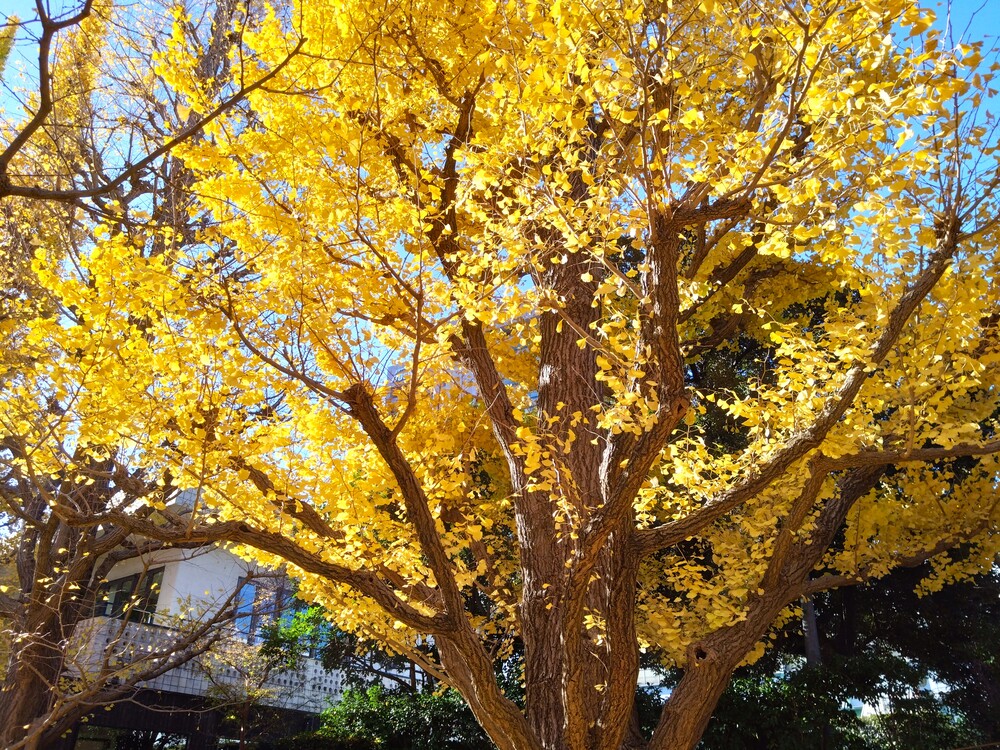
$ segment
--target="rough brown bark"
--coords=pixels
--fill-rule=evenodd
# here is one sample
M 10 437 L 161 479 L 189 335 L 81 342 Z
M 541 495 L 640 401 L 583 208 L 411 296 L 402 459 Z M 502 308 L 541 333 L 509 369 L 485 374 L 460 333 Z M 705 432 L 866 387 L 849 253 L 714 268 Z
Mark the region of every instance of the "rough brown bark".
M 454 636 L 441 638 L 439 644 L 442 663 L 452 680 L 453 684 L 467 700 L 477 720 L 500 750 L 548 750 L 548 746 L 540 742 L 537 729 L 528 722 L 517 706 L 507 699 L 496 686 L 492 662 L 481 649 L 475 635 L 468 631 L 462 631 Z
M 15 644 L 16 655 L 11 660 L 0 694 L 0 747 L 10 747 L 23 738 L 27 729 L 38 717 L 47 713 L 51 707 L 54 695 L 50 687 L 55 684 L 62 670 L 63 656 L 61 645 L 62 634 L 55 618 L 47 618 L 45 622 L 37 622 L 35 630 Z
M 815 418 L 765 464 L 691 513 L 651 529 L 637 530 L 632 502 L 686 410 L 684 364 L 677 329 L 684 319 L 677 283 L 681 238 L 692 229 L 701 240 L 690 271 L 706 260 L 707 223 L 748 219 L 768 163 L 748 185 L 712 202 L 712 182 L 693 183 L 667 206 L 662 183 L 650 182 L 641 201 L 648 218 L 644 263 L 635 300 L 644 373 L 628 384 L 634 393 L 656 397 L 657 414 L 638 436 L 597 427 L 592 421 L 607 397 L 595 360 L 602 344 L 589 333 L 600 319 L 598 283 L 609 270 L 587 253 L 563 248 L 557 231 L 539 230 L 543 271 L 533 270 L 535 284 L 550 306 L 541 314 L 537 418 L 529 425 L 561 476 L 555 490 L 533 491 L 517 446 L 521 427 L 479 323 L 464 320 L 450 342 L 456 359 L 470 370 L 509 470 L 520 559 L 519 632 L 525 647 L 526 710 L 524 715 L 498 690 L 490 657 L 466 615 L 466 594 L 456 583 L 453 560 L 440 539 L 437 518 L 418 475 L 395 440 L 413 404 L 392 427 L 386 424 L 366 382 L 353 382 L 340 391 L 266 357 L 242 331 L 230 304 L 227 313 L 248 349 L 288 377 L 296 378 L 355 417 L 391 471 L 437 588 L 418 591 L 431 613 L 418 609 L 400 577 L 385 569 L 366 570 L 331 564 L 287 538 L 240 522 L 217 527 L 200 537 L 243 541 L 282 556 L 309 572 L 352 586 L 409 626 L 434 634 L 448 679 L 462 692 L 485 729 L 503 750 L 606 750 L 643 744 L 631 724 L 638 667 L 635 616 L 637 574 L 640 558 L 692 538 L 802 465 L 851 406 L 858 393 L 898 340 L 908 320 L 946 269 L 957 247 L 958 228 L 942 222 L 938 246 L 901 296 L 866 359 L 845 368 L 840 387 Z M 659 750 L 682 750 L 696 746 L 732 673 L 785 606 L 809 589 L 809 577 L 852 504 L 877 482 L 884 455 L 854 464 L 815 458 L 805 467 L 809 475 L 779 528 L 768 569 L 741 622 L 710 634 L 690 647 L 683 678 L 668 701 L 650 746 Z M 453 282 L 462 271 L 459 260 L 475 239 L 464 239 L 456 207 L 462 150 L 472 142 L 478 87 L 459 95 L 438 79 L 445 99 L 457 108 L 456 122 L 444 147 L 444 165 L 433 170 L 441 198 L 426 235 L 440 262 L 440 272 Z M 336 541 L 336 532 L 302 501 L 272 500 L 326 541 Z M 709 296 L 736 279 L 757 255 L 749 246 L 730 264 L 712 272 Z M 405 182 L 424 178 L 399 149 L 399 139 L 372 123 Z M 844 470 L 837 498 L 817 510 L 816 499 L 832 471 Z M 797 120 L 797 96 L 789 94 L 788 116 L 767 162 L 773 160 Z M 570 169 L 570 200 L 581 204 L 590 196 L 584 180 Z M 739 330 L 735 319 L 700 344 L 714 347 Z M 599 152 L 604 131 L 593 121 L 584 151 Z M 243 462 L 255 485 L 267 496 L 271 480 Z M 818 510 L 818 522 L 809 539 L 799 538 L 805 519 Z M 414 384 L 420 340 L 419 305 L 415 315 Z M 774 80 L 761 83 L 761 106 L 774 93 Z M 573 450 L 566 451 L 573 414 L 579 414 Z M 763 108 L 748 117 L 747 132 L 759 129 Z M 131 528 L 153 535 L 174 533 L 132 522 Z M 667 163 L 666 144 L 649 145 Z M 414 42 L 414 51 L 435 71 L 435 65 Z M 473 282 L 491 281 L 488 270 Z

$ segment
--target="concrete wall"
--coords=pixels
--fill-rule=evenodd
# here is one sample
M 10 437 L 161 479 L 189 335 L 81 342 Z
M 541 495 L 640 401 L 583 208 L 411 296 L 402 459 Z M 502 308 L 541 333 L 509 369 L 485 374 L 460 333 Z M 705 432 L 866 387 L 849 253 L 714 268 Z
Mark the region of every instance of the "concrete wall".
M 78 661 L 81 666 L 99 658 L 104 649 L 110 647 L 119 653 L 127 653 L 132 649 L 143 652 L 162 650 L 170 641 L 179 617 L 187 620 L 199 619 L 219 610 L 238 588 L 241 579 L 254 569 L 254 565 L 220 548 L 204 547 L 196 550 L 170 550 L 152 553 L 143 559 L 128 560 L 118 564 L 109 572 L 108 581 L 164 567 L 154 622 L 148 625 L 98 617 L 79 624 L 77 635 L 84 643 Z M 342 676 L 338 671 L 326 672 L 317 660 L 307 659 L 299 672 L 274 675 L 268 682 L 271 694 L 264 702 L 269 705 L 312 713 L 320 712 L 329 702 L 338 700 L 342 691 Z M 209 688 L 203 673 L 188 663 L 144 684 L 145 688 L 193 696 L 204 695 Z M 239 674 L 221 675 L 224 681 L 239 682 Z M 234 629 L 227 637 L 241 637 Z
M 235 591 L 241 577 L 246 576 L 253 567 L 252 563 L 241 559 L 231 553 L 216 547 L 206 547 L 192 550 L 170 550 L 153 553 L 141 559 L 133 559 L 117 564 L 108 575 L 108 580 L 120 578 L 164 566 L 164 573 L 157 604 L 157 612 L 166 615 L 186 614 L 193 607 L 196 615 L 221 604 Z

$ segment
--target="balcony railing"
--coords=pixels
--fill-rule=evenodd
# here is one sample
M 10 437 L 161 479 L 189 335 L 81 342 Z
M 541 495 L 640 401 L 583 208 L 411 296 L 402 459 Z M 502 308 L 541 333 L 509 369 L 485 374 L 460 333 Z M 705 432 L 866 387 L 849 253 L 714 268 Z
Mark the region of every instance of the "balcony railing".
M 273 673 L 260 685 L 248 685 L 245 671 L 202 656 L 202 662 L 211 664 L 204 668 L 192 661 L 181 665 L 153 679 L 138 683 L 138 687 L 217 699 L 225 696 L 228 702 L 236 702 L 244 688 L 253 687 L 254 701 L 267 705 L 316 713 L 340 698 L 342 686 L 340 672 L 324 670 L 319 660 L 304 658 L 301 668 L 295 671 Z M 174 628 L 104 617 L 96 617 L 80 622 L 74 634 L 70 673 L 72 677 L 86 681 L 112 669 L 117 680 L 126 679 L 138 669 L 144 669 L 155 660 L 162 662 L 182 640 L 184 633 Z

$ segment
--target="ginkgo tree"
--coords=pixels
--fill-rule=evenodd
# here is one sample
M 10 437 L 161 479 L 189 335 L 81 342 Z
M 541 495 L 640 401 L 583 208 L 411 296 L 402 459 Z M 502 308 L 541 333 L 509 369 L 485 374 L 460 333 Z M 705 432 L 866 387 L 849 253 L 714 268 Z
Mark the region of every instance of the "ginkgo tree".
M 193 115 L 171 99 L 144 47 L 164 45 L 175 18 L 157 14 L 153 6 L 122 6 L 100 0 L 63 4 L 38 3 L 33 17 L 22 23 L 13 18 L 0 28 L 0 70 L 6 91 L 0 129 L 0 580 L 0 746 L 10 749 L 48 747 L 92 710 L 133 696 L 138 685 L 193 659 L 217 642 L 233 618 L 236 593 L 191 607 L 165 601 L 184 615 L 170 619 L 173 629 L 157 646 L 135 652 L 133 626 L 89 620 L 106 596 L 103 585 L 115 564 L 128 560 L 148 568 L 151 554 L 200 546 L 197 542 L 139 539 L 104 516 L 110 510 L 153 518 L 149 497 L 159 504 L 175 495 L 151 478 L 140 452 L 110 433 L 110 441 L 97 445 L 79 441 L 79 422 L 98 424 L 116 379 L 92 353 L 102 338 L 70 333 L 89 330 L 91 323 L 67 298 L 54 296 L 32 269 L 34 248 L 44 248 L 48 263 L 68 269 L 94 246 L 94 228 L 122 235 L 151 255 L 163 252 L 167 226 L 174 236 L 193 236 L 197 213 L 186 210 L 191 174 L 169 151 L 173 144 L 197 136 L 208 115 Z M 251 21 L 236 1 L 222 0 L 208 7 L 189 2 L 184 29 L 189 44 L 197 44 L 199 72 L 214 94 L 216 112 L 238 103 L 250 87 L 267 83 L 269 71 L 251 82 L 228 74 L 240 57 L 238 26 Z M 18 64 L 2 70 L 4 59 L 22 61 L 25 51 L 38 65 L 27 92 L 16 89 Z M 118 607 L 118 613 L 132 617 L 144 602 L 138 600 Z M 95 639 L 96 626 L 105 648 L 81 648 Z M 73 508 L 72 516 L 54 510 L 55 506 Z M 23 103 L 23 117 L 17 119 L 17 101 Z
M 931 29 L 933 15 L 910 2 L 676 0 L 664 2 L 303 2 L 273 7 L 244 29 L 240 75 L 281 68 L 273 80 L 206 124 L 204 138 L 179 145 L 203 219 L 194 237 L 163 231 L 163 252 L 148 255 L 129 235 L 100 227 L 73 269 L 39 248 L 33 268 L 79 324 L 51 316 L 35 322 L 31 341 L 70 340 L 73 365 L 39 364 L 86 418 L 67 420 L 81 452 L 128 444 L 164 487 L 196 490 L 199 513 L 176 526 L 110 510 L 106 518 L 155 540 L 225 541 L 265 562 L 288 561 L 305 597 L 322 605 L 343 629 L 377 639 L 460 691 L 498 748 L 521 750 L 695 747 L 735 667 L 760 655 L 772 628 L 789 620 L 802 597 L 934 558 L 930 588 L 991 565 L 998 551 L 997 377 L 1000 360 L 996 122 L 985 111 L 993 69 L 981 44 L 953 45 Z M 684 671 L 651 738 L 640 737 L 630 722 L 643 650 Z M 159 73 L 195 116 L 211 111 L 212 85 L 200 73 L 179 18 L 173 44 L 156 56 Z M 524 709 L 503 694 L 493 669 L 517 641 L 524 654 Z M 761 353 L 731 373 L 731 389 L 698 375 L 748 345 Z M 76 510 L 54 499 L 53 512 L 72 521 Z M 728 425 L 739 439 L 719 440 L 718 424 Z M 87 388 L 67 383 L 85 370 Z

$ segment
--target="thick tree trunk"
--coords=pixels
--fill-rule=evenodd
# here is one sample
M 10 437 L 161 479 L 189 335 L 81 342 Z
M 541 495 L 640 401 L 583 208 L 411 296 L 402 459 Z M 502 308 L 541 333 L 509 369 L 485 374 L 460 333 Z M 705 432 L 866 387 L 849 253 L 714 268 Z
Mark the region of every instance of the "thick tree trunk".
M 803 603 L 803 630 L 804 646 L 807 664 L 811 666 L 820 666 L 822 662 L 822 655 L 815 606 L 811 598 L 807 598 Z
M 612 535 L 601 553 L 586 598 L 586 613 L 593 620 L 579 624 L 578 658 L 569 660 L 570 671 L 567 677 L 566 701 L 573 710 L 568 717 L 575 725 L 567 727 L 568 746 L 595 750 L 620 747 L 625 739 L 633 711 L 639 667 L 639 657 L 635 624 L 635 604 L 637 561 L 627 533 L 622 529 Z
M 53 686 L 57 683 L 63 667 L 63 653 L 58 618 L 48 618 L 43 622 L 37 624 L 33 632 L 23 641 L 15 644 L 9 660 L 7 673 L 0 694 L 0 746 L 9 747 L 25 738 L 26 729 L 39 717 L 48 714 L 54 698 Z
M 528 691 L 526 710 L 528 722 L 546 750 L 599 750 L 621 746 L 632 714 L 639 667 L 639 659 L 634 617 L 636 576 L 636 560 L 623 533 L 613 536 L 602 554 L 597 577 L 587 592 L 587 612 L 595 624 L 573 626 L 565 606 L 560 606 L 558 590 L 543 589 L 543 596 L 533 600 L 527 597 L 523 601 L 525 655 L 525 675 Z
M 442 665 L 452 679 L 452 684 L 467 701 L 476 719 L 500 750 L 548 750 L 547 746 L 539 742 L 538 732 L 526 722 L 518 708 L 497 690 L 490 690 L 489 686 L 495 686 L 492 662 L 478 644 L 469 641 L 477 637 L 470 631 L 461 630 L 450 637 L 444 634 L 437 641 Z
M 705 731 L 721 696 L 729 682 L 735 663 L 717 654 L 708 654 L 701 651 L 689 665 L 682 679 L 669 698 L 649 746 L 650 750 L 692 750 L 697 745 Z
M 639 667 L 635 603 L 639 559 L 634 538 L 633 496 L 662 445 L 662 439 L 653 440 L 634 455 L 614 454 L 608 441 L 591 439 L 604 433 L 595 423 L 594 405 L 603 403 L 606 393 L 594 346 L 579 346 L 580 332 L 590 331 L 600 318 L 596 287 L 608 271 L 592 258 L 571 253 L 568 260 L 550 263 L 539 281 L 560 299 L 558 312 L 544 312 L 539 323 L 541 336 L 537 433 L 557 478 L 552 489 L 522 493 L 517 504 L 523 585 L 520 615 L 525 651 L 526 710 L 528 722 L 546 750 L 607 750 L 625 743 L 633 713 Z M 683 378 L 676 366 L 670 374 L 671 399 L 683 395 Z M 679 417 L 671 407 L 661 415 L 663 440 Z M 621 467 L 635 463 L 636 482 L 621 479 Z M 584 200 L 588 188 L 581 179 L 574 187 L 574 199 Z M 678 357 L 676 335 L 661 344 Z M 667 244 L 676 251 L 677 241 Z

